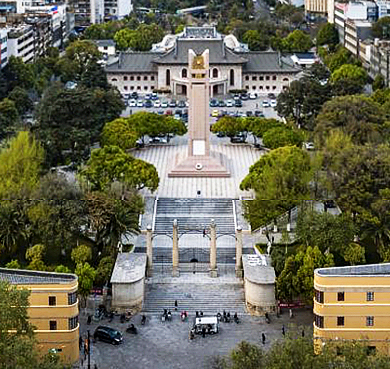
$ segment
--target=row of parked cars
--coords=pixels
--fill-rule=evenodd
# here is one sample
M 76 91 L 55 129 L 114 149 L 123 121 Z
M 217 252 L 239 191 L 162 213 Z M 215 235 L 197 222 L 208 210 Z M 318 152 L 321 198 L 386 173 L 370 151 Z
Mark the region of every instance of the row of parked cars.
M 222 110 L 220 111 L 216 109 L 214 109 L 211 114 L 212 117 L 221 117 L 225 116 L 240 117 L 264 117 L 264 116 L 263 112 L 259 110 L 254 111 L 230 111 Z

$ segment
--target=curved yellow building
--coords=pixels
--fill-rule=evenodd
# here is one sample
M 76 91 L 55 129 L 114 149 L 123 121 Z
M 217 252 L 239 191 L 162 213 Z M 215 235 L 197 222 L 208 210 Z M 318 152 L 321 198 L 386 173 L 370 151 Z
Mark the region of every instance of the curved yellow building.
M 318 352 L 328 340 L 367 340 L 370 349 L 379 351 L 387 355 L 390 354 L 390 263 L 355 266 L 323 268 L 316 269 L 314 273 L 314 286 L 315 290 L 314 305 L 314 340 Z
M 59 353 L 64 363 L 72 364 L 79 360 L 79 342 L 78 301 L 77 297 L 78 279 L 76 275 L 72 274 L 43 272 L 36 271 L 0 268 L 0 280 L 7 281 L 21 289 L 24 288 L 30 291 L 28 314 L 30 323 L 36 327 L 35 334 L 40 350 L 44 355 L 50 351 Z

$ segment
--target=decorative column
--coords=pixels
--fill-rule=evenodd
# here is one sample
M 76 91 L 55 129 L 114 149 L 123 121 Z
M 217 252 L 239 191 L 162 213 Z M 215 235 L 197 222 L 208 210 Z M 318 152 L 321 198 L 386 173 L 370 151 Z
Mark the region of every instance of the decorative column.
M 172 276 L 174 277 L 178 277 L 179 275 L 179 258 L 178 239 L 178 227 L 177 220 L 176 218 L 173 222 L 173 240 L 172 259 Z
M 216 225 L 214 219 L 211 220 L 210 229 L 210 277 L 216 277 L 218 276 L 217 263 L 217 257 L 216 236 Z
M 147 263 L 147 276 L 150 277 L 153 275 L 153 254 L 152 235 L 152 229 L 151 225 L 149 225 L 147 226 L 146 235 L 146 243 Z
M 237 227 L 236 232 L 236 264 L 235 269 L 236 273 L 236 277 L 241 278 L 243 277 L 242 260 L 242 249 L 243 245 L 242 234 L 242 229 L 241 227 Z

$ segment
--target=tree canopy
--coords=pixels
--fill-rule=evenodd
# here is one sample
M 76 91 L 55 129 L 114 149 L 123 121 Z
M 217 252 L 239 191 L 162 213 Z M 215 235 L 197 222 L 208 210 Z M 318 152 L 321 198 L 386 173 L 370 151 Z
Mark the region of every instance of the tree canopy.
M 135 51 L 149 51 L 152 47 L 152 43 L 157 43 L 161 41 L 164 35 L 163 30 L 156 24 L 140 24 L 135 31 L 128 28 L 124 28 L 120 30 L 115 33 L 114 39 L 118 47 L 123 50 L 130 48 Z
M 316 37 L 316 41 L 318 46 L 328 45 L 329 48 L 332 52 L 338 44 L 339 42 L 339 37 L 338 32 L 334 24 L 330 23 L 324 23 L 319 29 Z
M 356 65 L 349 64 L 345 64 L 333 71 L 331 77 L 331 81 L 333 85 L 333 91 L 338 95 L 351 95 L 361 93 L 367 81 L 368 77 L 367 73 L 365 69 Z

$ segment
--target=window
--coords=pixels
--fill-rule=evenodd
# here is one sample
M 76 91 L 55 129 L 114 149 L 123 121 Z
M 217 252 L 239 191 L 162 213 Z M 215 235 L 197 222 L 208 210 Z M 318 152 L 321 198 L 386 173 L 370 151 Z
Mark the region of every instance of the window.
M 148 86 L 144 86 L 144 90 L 148 90 Z
M 375 355 L 376 353 L 376 346 L 368 346 L 367 349 L 367 355 Z
M 272 86 L 272 90 L 276 90 L 276 86 Z
M 170 71 L 168 68 L 166 71 L 166 85 L 169 86 L 170 86 L 170 77 L 171 79 L 170 75 Z
M 217 68 L 213 68 L 212 75 L 213 78 L 218 78 L 218 69 Z
M 50 330 L 57 330 L 57 322 L 55 321 L 49 321 Z
M 234 84 L 234 71 L 232 68 L 230 71 L 230 86 L 234 86 L 235 82 Z
M 155 88 L 155 86 L 151 86 L 151 87 L 152 92 Z
M 141 80 L 141 76 L 137 76 L 137 81 L 140 81 Z
M 322 316 L 314 315 L 314 321 L 315 325 L 319 328 L 324 328 L 324 317 Z
M 56 297 L 54 296 L 49 296 L 49 306 L 55 306 L 56 304 Z
M 283 78 L 284 83 L 285 82 L 289 82 L 289 79 L 287 78 Z
M 262 90 L 263 90 L 263 86 L 259 86 L 259 89 Z
M 141 90 L 141 86 L 137 86 L 137 90 Z
M 345 301 L 345 297 L 344 292 L 338 292 L 337 295 L 337 301 Z
M 127 78 L 129 77 L 125 76 L 123 77 L 124 81 L 127 81 L 129 79 Z
M 252 81 L 257 81 L 257 76 L 252 76 Z
M 324 293 L 321 291 L 315 290 L 315 301 L 317 301 L 319 303 L 323 303 L 324 301 Z
M 133 81 L 134 81 L 134 76 L 130 76 L 130 80 Z
M 249 90 L 249 86 L 245 86 L 245 89 L 248 90 Z
M 134 90 L 134 86 L 130 86 L 130 90 Z
M 252 86 L 252 89 L 255 90 L 256 88 L 256 86 Z
M 259 76 L 259 81 L 263 81 L 264 80 L 264 76 Z
M 245 80 L 248 81 L 249 81 L 249 76 L 245 76 Z
M 69 330 L 73 330 L 73 329 L 77 328 L 78 322 L 78 316 L 74 316 L 76 317 L 69 318 L 68 321 L 68 328 Z
M 68 305 L 72 305 L 76 303 L 77 301 L 77 296 L 76 292 L 72 292 L 74 293 L 69 293 L 68 296 Z
M 373 316 L 370 316 L 366 317 L 366 326 L 374 326 L 374 318 Z
M 124 86 L 124 90 L 127 91 L 128 90 L 128 86 Z
M 369 301 L 374 301 L 374 292 L 367 292 L 366 296 L 366 300 Z
M 112 78 L 111 81 L 113 82 L 117 82 L 117 79 L 116 78 Z
M 337 326 L 344 326 L 344 317 L 337 317 Z
M 270 86 L 266 86 L 266 90 L 269 90 L 270 88 Z
M 146 81 L 148 80 L 148 76 L 144 76 L 143 80 L 144 78 L 144 81 Z
M 270 80 L 270 76 L 267 76 L 265 77 L 268 82 Z
M 154 75 L 153 77 L 152 75 L 150 78 L 151 81 L 154 81 L 155 79 Z
M 272 80 L 275 81 L 277 80 L 277 76 L 273 75 L 275 76 L 272 76 Z
M 182 78 L 187 78 L 187 70 L 188 69 L 184 68 L 183 67 L 182 71 L 181 75 L 182 73 Z

